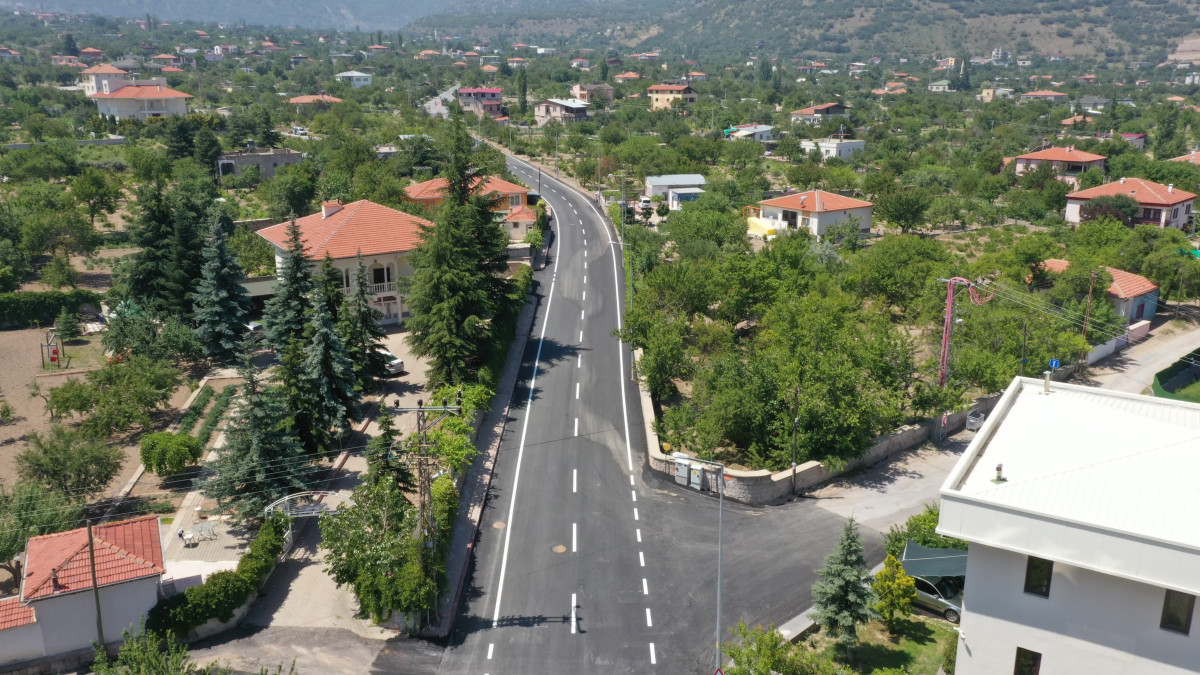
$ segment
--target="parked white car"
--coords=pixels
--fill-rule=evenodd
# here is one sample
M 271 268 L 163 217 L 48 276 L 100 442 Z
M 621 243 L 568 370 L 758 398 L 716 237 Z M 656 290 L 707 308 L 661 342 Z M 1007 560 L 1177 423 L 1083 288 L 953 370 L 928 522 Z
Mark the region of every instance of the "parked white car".
M 399 375 L 405 372 L 403 360 L 386 350 L 381 349 L 377 352 L 383 356 L 386 364 L 386 370 L 389 375 Z

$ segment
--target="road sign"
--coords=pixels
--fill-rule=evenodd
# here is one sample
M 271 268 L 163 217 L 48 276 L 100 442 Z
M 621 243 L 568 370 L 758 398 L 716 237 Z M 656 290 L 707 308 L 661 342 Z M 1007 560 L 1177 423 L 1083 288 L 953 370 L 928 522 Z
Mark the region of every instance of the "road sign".
M 1059 368 L 1061 364 L 1059 359 L 1050 359 L 1049 365 L 1051 369 L 1055 369 Z
M 723 675 L 723 671 L 719 668 L 715 671 L 714 675 Z

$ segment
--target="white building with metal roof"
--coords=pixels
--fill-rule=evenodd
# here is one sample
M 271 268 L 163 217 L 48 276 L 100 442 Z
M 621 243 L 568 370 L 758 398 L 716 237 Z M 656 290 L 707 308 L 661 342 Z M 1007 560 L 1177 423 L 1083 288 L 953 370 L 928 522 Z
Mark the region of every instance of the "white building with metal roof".
M 1195 673 L 1200 663 L 1200 625 L 1193 626 L 1196 594 L 1200 594 L 1200 532 L 1196 478 L 1200 473 L 1200 405 L 1027 378 L 1015 378 L 944 484 L 938 533 L 970 541 L 956 672 L 960 675 L 1064 673 L 1112 674 L 1147 673 Z
M 649 197 L 660 196 L 666 197 L 668 192 L 672 189 L 685 188 L 702 188 L 707 184 L 704 176 L 700 174 L 672 174 L 668 175 L 646 176 L 645 181 L 645 195 Z

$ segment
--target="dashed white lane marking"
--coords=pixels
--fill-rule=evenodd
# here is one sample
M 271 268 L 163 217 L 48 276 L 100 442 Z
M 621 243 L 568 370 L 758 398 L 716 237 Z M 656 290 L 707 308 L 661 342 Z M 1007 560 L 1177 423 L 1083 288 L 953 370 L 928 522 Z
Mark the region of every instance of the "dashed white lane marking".
M 584 268 L 586 271 L 587 267 L 587 263 L 585 260 L 584 264 Z
M 636 491 L 631 490 L 631 493 L 632 499 L 635 503 L 637 500 L 637 498 Z
M 584 275 L 583 280 L 583 284 L 586 284 L 587 282 L 587 277 L 588 276 Z
M 580 384 L 581 383 L 577 382 L 575 397 L 578 401 L 579 398 L 580 388 Z
M 648 595 L 648 585 L 647 580 L 648 579 L 644 578 L 642 579 L 643 591 L 644 595 Z
M 584 300 L 586 300 L 586 291 L 583 291 L 581 301 Z
M 635 485 L 634 478 L 632 475 L 628 478 L 630 478 L 630 482 L 631 486 L 633 486 Z
M 581 354 L 579 355 L 577 355 L 577 369 L 581 367 Z
M 487 659 L 491 661 L 493 654 L 494 643 L 489 643 L 487 655 Z
M 576 634 L 576 607 L 577 601 L 576 596 L 573 592 L 571 602 L 571 634 Z
M 585 311 L 583 310 L 581 310 L 581 321 L 583 320 L 585 315 Z
M 574 435 L 577 436 L 579 435 L 578 428 L 578 418 L 576 417 L 574 421 Z
M 645 609 L 646 613 L 646 617 L 647 627 L 651 627 L 653 626 L 650 607 Z
M 638 514 L 638 510 L 635 506 L 634 511 L 634 517 L 635 521 L 638 521 L 639 519 Z
M 577 552 L 577 524 L 573 522 L 572 527 L 572 551 L 573 553 Z
M 580 330 L 579 335 L 579 341 L 582 342 L 583 338 L 583 332 L 584 331 Z
M 637 543 L 641 543 L 642 542 L 642 538 L 640 530 L 640 528 L 636 528 L 636 535 Z
M 652 665 L 656 665 L 656 660 L 655 647 L 654 643 L 649 643 L 650 655 L 650 661 Z
M 573 469 L 572 488 L 572 493 L 577 493 L 577 469 Z
M 639 551 L 639 557 L 640 567 L 645 567 L 644 556 L 643 552 Z

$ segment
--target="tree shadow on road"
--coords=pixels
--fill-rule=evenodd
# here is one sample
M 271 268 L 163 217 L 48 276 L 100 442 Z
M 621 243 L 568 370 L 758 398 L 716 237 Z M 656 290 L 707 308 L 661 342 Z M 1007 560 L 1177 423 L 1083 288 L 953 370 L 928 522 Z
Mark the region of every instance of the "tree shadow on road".
M 576 345 L 571 345 L 560 342 L 552 338 L 545 338 L 540 340 L 540 356 L 538 351 L 539 339 L 530 339 L 526 354 L 532 354 L 532 358 L 523 359 L 520 372 L 525 376 L 518 380 L 512 395 L 512 409 L 524 409 L 530 399 L 528 375 L 533 367 L 535 358 L 537 362 L 537 377 L 541 378 L 554 367 L 563 363 L 571 361 L 586 351 L 592 351 Z M 534 390 L 532 400 L 540 400 L 540 387 Z

